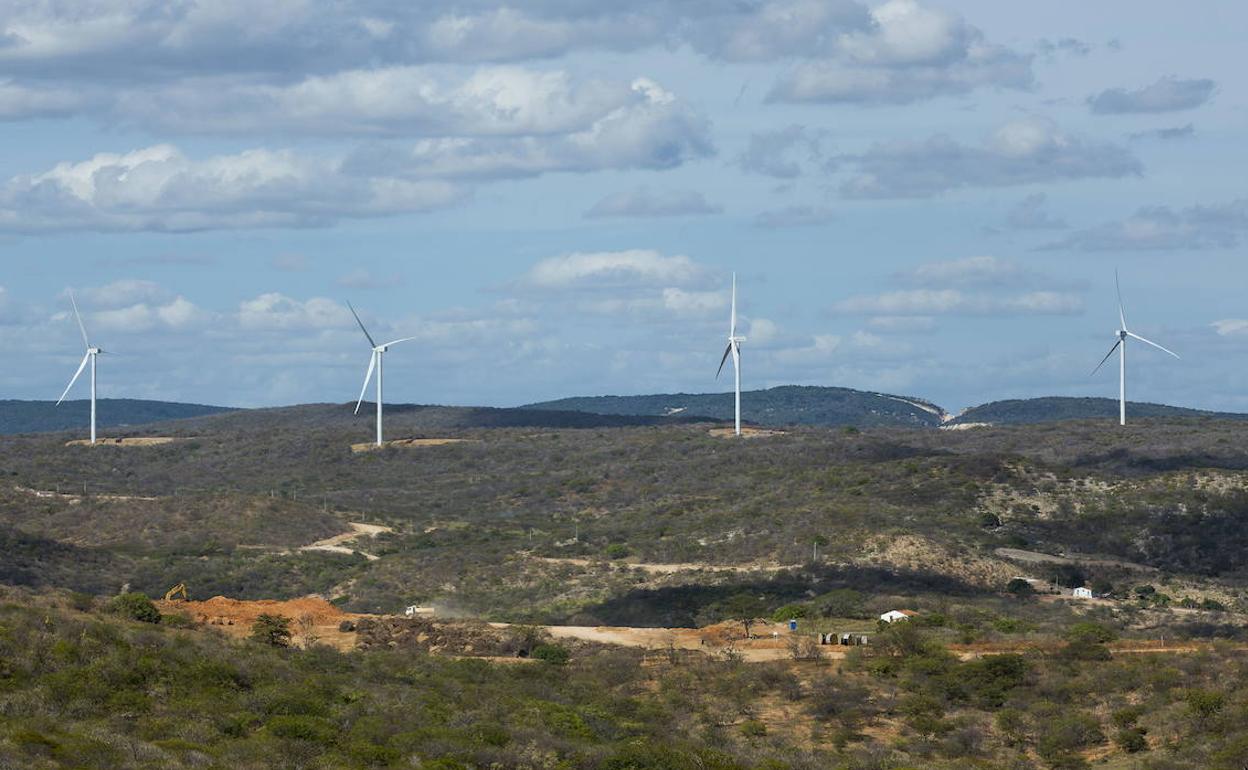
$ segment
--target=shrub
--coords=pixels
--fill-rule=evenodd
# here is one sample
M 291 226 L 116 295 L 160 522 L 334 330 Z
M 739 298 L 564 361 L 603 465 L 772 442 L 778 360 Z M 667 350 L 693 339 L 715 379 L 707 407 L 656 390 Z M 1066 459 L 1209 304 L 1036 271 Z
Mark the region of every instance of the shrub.
M 290 619 L 283 616 L 268 614 L 261 614 L 253 624 L 251 636 L 252 639 L 274 647 L 289 647 L 291 639 Z
M 771 618 L 774 622 L 785 622 L 791 619 L 799 619 L 808 617 L 809 610 L 806 605 L 793 603 L 784 605 L 777 609 L 772 613 Z
M 570 653 L 565 647 L 554 644 L 540 644 L 533 648 L 531 653 L 531 657 L 549 664 L 556 665 L 562 665 L 567 663 L 570 658 Z
M 627 545 L 619 543 L 613 543 L 606 546 L 604 553 L 609 559 L 616 560 L 622 559 L 629 556 L 631 552 Z
M 160 612 L 145 594 L 134 592 L 118 595 L 112 599 L 109 606 L 111 611 L 122 616 L 136 621 L 152 623 L 159 623 L 162 617 Z

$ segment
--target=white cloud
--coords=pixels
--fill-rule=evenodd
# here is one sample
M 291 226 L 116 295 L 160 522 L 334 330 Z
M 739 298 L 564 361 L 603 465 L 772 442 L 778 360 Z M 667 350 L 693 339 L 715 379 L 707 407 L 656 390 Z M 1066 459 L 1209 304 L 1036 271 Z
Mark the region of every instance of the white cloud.
M 76 298 L 83 306 L 107 309 L 117 309 L 143 303 L 161 302 L 169 298 L 171 292 L 153 281 L 134 279 L 122 279 L 100 287 L 85 288 L 75 294 Z
M 984 86 L 1026 89 L 1032 85 L 1031 57 L 987 42 L 982 33 L 954 14 L 921 5 L 913 0 L 890 0 L 872 9 L 872 25 L 838 35 L 833 54 L 800 63 L 777 81 L 768 99 L 775 101 L 800 102 L 851 102 L 873 104 L 902 104 L 949 94 L 962 94 Z
M 425 139 L 405 148 L 392 145 L 373 146 L 353 156 L 347 167 L 368 174 L 392 174 L 408 178 L 493 179 L 529 177 L 554 172 L 586 172 L 607 169 L 667 169 L 714 154 L 708 121 L 654 82 L 641 77 L 633 82 L 629 102 L 611 111 L 579 131 L 548 136 Z
M 428 66 L 394 66 L 311 75 L 295 83 L 214 82 L 188 81 L 161 88 L 122 91 L 113 110 L 124 123 L 192 133 L 245 133 L 277 131 L 300 133 L 378 136 L 515 136 L 566 133 L 583 129 L 636 98 L 627 83 L 575 82 L 565 70 L 542 71 L 517 67 L 482 67 L 465 76 Z
M 276 292 L 270 292 L 242 302 L 237 313 L 237 322 L 241 328 L 251 330 L 264 330 L 301 331 L 349 328 L 355 324 L 348 308 L 332 300 L 324 298 L 312 298 L 301 301 Z
M 1002 297 L 972 294 L 955 289 L 915 289 L 852 297 L 833 304 L 833 311 L 840 314 L 853 315 L 909 316 L 952 315 L 1066 315 L 1082 312 L 1084 303 L 1076 295 L 1049 291 L 1037 291 Z
M 843 338 L 837 335 L 825 334 L 814 335 L 809 344 L 805 346 L 778 350 L 773 353 L 773 358 L 779 363 L 789 365 L 806 365 L 828 362 L 843 345 Z
M 144 302 L 90 313 L 88 317 L 91 330 L 130 332 L 150 331 L 154 329 L 183 330 L 198 327 L 212 319 L 213 315 L 199 308 L 183 296 L 178 296 L 165 304 L 151 304 Z
M 614 252 L 580 252 L 542 260 L 530 269 L 523 280 L 524 285 L 544 289 L 569 289 L 574 288 L 636 286 L 677 287 L 701 284 L 707 276 L 707 270 L 685 255 L 666 256 L 653 250 L 630 250 Z
M 341 173 L 335 162 L 301 156 L 289 151 L 252 150 L 193 161 L 171 145 L 158 145 L 123 154 L 101 153 L 82 163 L 62 162 L 43 174 L 14 177 L 0 189 L 0 229 L 31 232 L 81 229 L 187 231 L 226 227 L 313 226 L 328 224 L 342 217 L 367 217 L 428 210 L 454 202 L 462 193 L 454 185 L 436 180 L 411 181 L 391 178 L 353 176 Z
M 1248 319 L 1224 319 L 1213 322 L 1211 325 L 1219 336 L 1229 337 L 1236 336 L 1244 336 L 1248 337 Z
M 862 154 L 845 158 L 856 167 L 856 173 L 842 185 L 842 192 L 849 197 L 868 198 L 928 197 L 967 187 L 1001 187 L 1086 178 L 1117 178 L 1141 174 L 1143 166 L 1130 152 L 1116 145 L 1088 141 L 1064 133 L 1051 121 L 1035 118 L 1011 121 L 1000 127 L 979 148 L 963 145 L 946 136 L 936 136 L 922 142 L 894 142 L 878 144 Z
M 1165 206 L 1144 207 L 1125 219 L 1078 231 L 1061 240 L 1045 245 L 1044 249 L 1074 249 L 1084 251 L 1153 251 L 1226 249 L 1236 247 L 1248 229 L 1248 197 L 1224 203 L 1194 206 L 1178 209 Z
M 663 307 L 674 314 L 685 316 L 704 316 L 716 311 L 725 310 L 729 305 L 729 298 L 721 291 L 690 291 L 674 287 L 664 288 L 662 293 Z
M 953 260 L 924 263 L 910 270 L 898 273 L 893 277 L 897 282 L 908 285 L 928 287 L 1022 287 L 1027 288 L 1050 287 L 1069 287 L 1071 282 L 1053 278 L 1030 268 L 1019 262 L 992 256 L 975 256 Z

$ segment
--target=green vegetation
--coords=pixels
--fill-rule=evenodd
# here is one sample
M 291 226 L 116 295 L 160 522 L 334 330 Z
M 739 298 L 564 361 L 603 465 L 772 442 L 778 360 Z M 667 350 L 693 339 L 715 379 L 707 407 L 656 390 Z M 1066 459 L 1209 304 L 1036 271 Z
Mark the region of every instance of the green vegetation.
M 81 429 L 89 424 L 90 403 L 84 400 L 67 401 L 58 406 L 51 401 L 0 400 L 0 435 L 61 431 Z M 228 408 L 193 404 L 129 399 L 97 399 L 97 425 L 102 428 L 120 426 L 131 427 L 153 423 L 222 413 L 233 410 Z

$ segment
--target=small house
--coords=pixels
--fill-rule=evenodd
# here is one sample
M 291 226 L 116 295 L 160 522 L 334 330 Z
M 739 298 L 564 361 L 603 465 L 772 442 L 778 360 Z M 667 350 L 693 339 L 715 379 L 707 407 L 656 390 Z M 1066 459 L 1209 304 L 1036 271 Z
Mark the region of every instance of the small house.
M 1073 596 L 1076 598 L 1093 598 L 1093 593 L 1090 588 L 1084 587 L 1076 587 L 1073 591 Z
M 891 610 L 880 615 L 878 620 L 888 623 L 892 623 L 903 620 L 907 620 L 913 617 L 917 616 L 917 612 L 909 610 Z

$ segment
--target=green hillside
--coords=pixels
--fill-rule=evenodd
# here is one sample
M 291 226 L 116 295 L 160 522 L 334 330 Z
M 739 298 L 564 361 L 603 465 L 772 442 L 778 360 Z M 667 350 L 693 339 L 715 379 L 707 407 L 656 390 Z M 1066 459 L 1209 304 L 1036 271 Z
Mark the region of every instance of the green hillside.
M 1117 420 L 1119 413 L 1119 403 L 1117 399 L 1080 397 L 1042 397 L 1027 399 L 1001 400 L 970 408 L 950 420 L 950 424 L 982 423 L 1003 424 L 1023 424 L 1070 420 L 1096 419 Z M 1248 419 L 1248 414 L 1216 412 L 1149 403 L 1128 402 L 1128 418 L 1181 417 L 1203 417 L 1217 419 L 1242 420 Z
M 52 401 L 0 400 L 0 435 L 4 435 L 84 429 L 89 426 L 90 402 L 86 400 L 67 401 L 58 406 Z M 129 399 L 98 399 L 97 404 L 97 426 L 104 427 L 138 426 L 156 422 L 194 417 L 233 411 L 229 408 L 182 403 Z
M 889 395 L 843 388 L 806 386 L 780 386 L 764 390 L 742 392 L 743 419 L 754 425 L 779 427 L 797 425 L 847 426 L 867 427 L 895 425 L 918 427 L 939 425 L 944 412 L 941 408 L 922 399 Z M 678 394 L 576 397 L 526 405 L 526 409 L 570 410 L 602 414 L 665 417 L 699 416 L 720 420 L 731 420 L 734 416 L 734 401 L 732 393 L 708 394 Z

